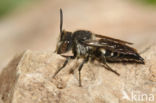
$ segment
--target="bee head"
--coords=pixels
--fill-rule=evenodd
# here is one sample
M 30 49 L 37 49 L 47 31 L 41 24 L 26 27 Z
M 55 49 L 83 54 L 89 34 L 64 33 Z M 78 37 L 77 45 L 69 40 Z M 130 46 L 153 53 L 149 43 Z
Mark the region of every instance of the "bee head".
M 62 9 L 60 9 L 60 33 L 59 40 L 57 44 L 56 50 L 57 54 L 60 54 L 68 52 L 70 49 L 71 51 L 72 45 L 72 32 L 67 32 L 69 31 L 62 30 L 63 20 L 63 16 Z
M 70 49 L 71 51 L 72 45 L 72 33 L 70 32 L 64 31 L 64 29 L 60 35 L 59 40 L 57 44 L 56 50 L 57 54 L 60 54 L 68 52 Z

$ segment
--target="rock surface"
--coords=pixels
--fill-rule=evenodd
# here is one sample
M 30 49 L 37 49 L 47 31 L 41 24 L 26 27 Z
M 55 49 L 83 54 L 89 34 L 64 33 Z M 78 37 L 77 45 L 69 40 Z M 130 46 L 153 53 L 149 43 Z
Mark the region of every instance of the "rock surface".
M 54 72 L 62 65 L 65 59 L 60 56 L 55 54 L 51 51 L 41 52 L 35 52 L 28 50 L 19 56 L 15 57 L 1 73 L 0 78 L 0 103 L 155 103 L 156 101 L 156 69 L 155 71 L 156 65 L 156 45 L 154 45 L 149 48 L 143 53 L 141 54 L 145 61 L 146 65 L 136 64 L 121 64 L 123 63 L 108 64 L 121 75 L 118 76 L 102 67 L 100 63 L 97 62 L 93 63 L 87 62 L 89 63 L 85 64 L 82 70 L 82 87 L 78 87 L 78 70 L 76 69 L 81 61 L 82 60 L 75 60 L 71 61 L 54 79 L 53 76 Z

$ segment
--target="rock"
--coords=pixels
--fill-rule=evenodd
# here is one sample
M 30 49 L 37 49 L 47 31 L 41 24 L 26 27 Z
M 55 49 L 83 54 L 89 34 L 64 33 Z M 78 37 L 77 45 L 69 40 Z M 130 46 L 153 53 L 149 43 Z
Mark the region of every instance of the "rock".
M 11 103 L 11 101 L 13 97 L 14 86 L 15 86 L 17 79 L 18 79 L 16 74 L 17 72 L 17 66 L 19 62 L 20 61 L 22 56 L 23 56 L 23 52 L 22 54 L 17 56 L 10 62 L 6 68 L 4 68 L 0 75 L 0 103 L 3 103 L 4 100 L 4 103 Z
M 153 45 L 141 55 L 145 60 L 146 65 L 140 64 L 127 64 L 119 63 L 109 64 L 113 69 L 120 73 L 120 76 L 118 76 L 112 72 L 105 69 L 101 64 L 97 62 L 93 63 L 87 62 L 89 63 L 85 64 L 81 72 L 82 83 L 82 87 L 78 87 L 78 72 L 77 68 L 82 60 L 74 60 L 69 63 L 54 79 L 53 76 L 55 72 L 63 63 L 65 59 L 58 55 L 53 53 L 52 51 L 40 52 L 36 52 L 28 50 L 20 55 L 14 58 L 2 72 L 0 76 L 0 102 L 5 103 L 135 103 L 133 102 L 140 103 L 156 103 L 156 69 L 155 71 L 156 65 L 156 45 Z

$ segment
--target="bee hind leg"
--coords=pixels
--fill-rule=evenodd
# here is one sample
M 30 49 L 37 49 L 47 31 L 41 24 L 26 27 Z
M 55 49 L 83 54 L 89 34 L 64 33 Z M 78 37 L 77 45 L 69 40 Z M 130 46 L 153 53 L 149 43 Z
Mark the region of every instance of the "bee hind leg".
M 105 63 L 103 66 L 108 70 L 114 73 L 119 76 L 120 76 L 120 74 L 114 70 L 107 64 Z
M 104 68 L 114 73 L 118 76 L 120 76 L 120 74 L 116 71 L 111 68 L 106 62 L 106 59 L 104 57 L 103 62 L 104 65 L 102 66 L 106 67 Z

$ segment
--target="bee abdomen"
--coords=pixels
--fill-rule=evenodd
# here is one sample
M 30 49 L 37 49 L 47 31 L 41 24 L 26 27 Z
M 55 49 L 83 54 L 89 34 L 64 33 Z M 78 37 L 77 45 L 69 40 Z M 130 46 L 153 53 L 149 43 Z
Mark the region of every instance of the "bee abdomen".
M 120 54 L 116 52 L 113 52 L 109 50 L 104 49 L 100 49 L 101 52 L 103 56 L 108 57 L 115 58 L 120 56 Z
M 128 53 L 119 52 L 115 52 L 108 50 L 102 49 L 100 50 L 102 55 L 100 56 L 104 56 L 105 59 L 106 57 L 106 61 L 111 62 L 135 62 L 144 64 L 144 59 L 137 53 L 136 52 L 132 53 L 126 52 Z

